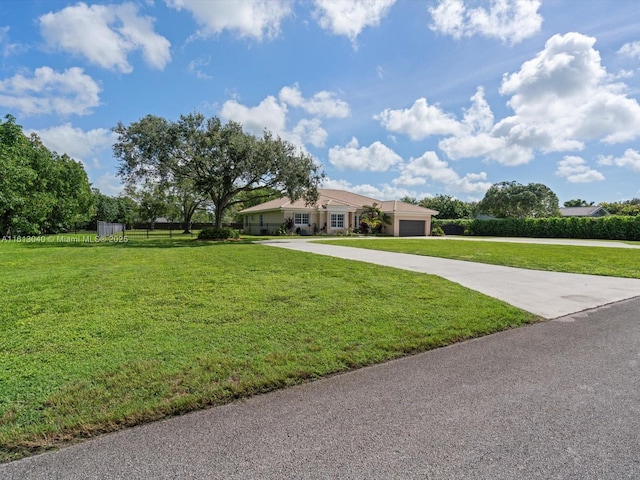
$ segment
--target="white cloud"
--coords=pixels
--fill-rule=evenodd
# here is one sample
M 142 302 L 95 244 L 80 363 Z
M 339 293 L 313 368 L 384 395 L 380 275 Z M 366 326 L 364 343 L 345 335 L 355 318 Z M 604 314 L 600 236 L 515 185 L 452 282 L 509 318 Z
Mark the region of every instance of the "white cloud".
M 282 88 L 279 94 L 280 101 L 293 107 L 300 108 L 311 114 L 329 118 L 329 117 L 338 118 L 344 118 L 350 116 L 350 109 L 348 103 L 337 98 L 334 92 L 321 91 L 313 95 L 312 98 L 304 99 L 297 83 L 292 86 L 286 86 Z
M 637 100 L 625 95 L 626 86 L 607 73 L 601 62 L 599 53 L 593 48 L 595 39 L 576 33 L 564 35 L 555 35 L 548 40 L 543 51 L 522 65 L 519 71 L 504 75 L 500 93 L 511 96 L 507 103 L 513 110 L 514 114 L 499 121 L 493 127 L 493 115 L 480 87 L 472 99 L 472 106 L 466 111 L 459 131 L 439 141 L 438 147 L 451 159 L 481 157 L 507 165 L 519 165 L 529 163 L 537 152 L 580 151 L 590 141 L 617 143 L 634 140 L 640 136 L 640 106 Z M 425 128 L 416 122 L 417 128 Z
M 400 187 L 384 184 L 377 186 L 367 184 L 355 185 L 346 180 L 342 179 L 337 180 L 326 178 L 322 183 L 322 188 L 345 190 L 372 198 L 378 200 L 398 200 L 406 196 L 417 198 L 423 198 L 429 195 L 425 193 L 419 193 L 415 191 Z
M 636 150 L 632 149 L 627 149 L 622 156 L 616 158 L 612 156 L 600 157 L 598 161 L 599 165 L 607 166 L 614 165 L 625 168 L 629 168 L 635 172 L 640 173 L 640 152 Z
M 257 107 L 248 107 L 239 103 L 235 100 L 230 100 L 224 103 L 220 112 L 220 116 L 224 119 L 231 120 L 241 123 L 246 131 L 255 135 L 261 136 L 265 128 L 269 130 L 274 134 L 286 137 L 286 131 L 287 109 L 286 105 L 279 103 L 276 98 L 272 96 L 267 96 Z
M 123 190 L 123 186 L 120 181 L 118 177 L 110 173 L 105 173 L 96 179 L 95 182 L 92 182 L 92 187 L 99 189 L 102 194 L 110 196 L 116 196 L 120 194 Z
M 265 128 L 306 152 L 305 145 L 309 144 L 318 147 L 324 146 L 328 136 L 319 118 L 301 119 L 290 131 L 287 127 L 289 116 L 289 107 L 301 109 L 318 117 L 332 117 L 343 118 L 349 115 L 349 107 L 347 103 L 336 98 L 333 93 L 324 91 L 318 92 L 310 98 L 303 97 L 297 84 L 281 88 L 278 98 L 271 96 L 267 97 L 254 107 L 244 106 L 235 98 L 224 103 L 220 111 L 221 118 L 242 123 L 245 130 L 257 136 L 261 136 Z
M 203 72 L 201 67 L 207 67 L 210 62 L 210 58 L 206 60 L 200 59 L 192 60 L 188 65 L 188 71 L 193 74 L 199 79 L 204 80 L 208 80 L 213 78 L 212 76 Z
M 355 43 L 358 36 L 366 27 L 379 26 L 381 19 L 385 17 L 393 5 L 395 4 L 396 0 L 315 0 L 316 9 L 314 13 L 320 26 L 325 29 L 336 35 L 347 36 L 355 47 Z
M 374 116 L 388 131 L 402 133 L 409 136 L 413 140 L 421 140 L 432 135 L 446 135 L 462 133 L 463 129 L 461 123 L 457 121 L 453 115 L 444 112 L 437 106 L 433 105 L 429 105 L 426 98 L 421 98 L 416 100 L 411 108 L 399 110 L 386 109 L 379 114 Z
M 110 150 L 117 139 L 117 135 L 113 132 L 107 129 L 101 128 L 85 131 L 79 128 L 74 128 L 69 122 L 65 124 L 45 129 L 35 130 L 31 130 L 39 136 L 47 148 L 57 152 L 61 155 L 65 153 L 76 160 L 82 161 L 85 166 L 92 166 L 95 168 L 99 167 L 97 156 L 105 151 Z
M 340 169 L 349 169 L 361 171 L 369 170 L 367 171 L 381 172 L 385 171 L 397 164 L 402 162 L 402 158 L 379 141 L 374 142 L 368 147 L 360 147 L 357 139 L 354 137 L 345 147 L 335 146 L 329 150 L 329 162 Z
M 0 105 L 11 111 L 17 111 L 25 115 L 48 114 L 56 113 L 64 116 L 72 114 L 83 115 L 91 113 L 92 109 L 100 104 L 99 93 L 101 89 L 97 83 L 80 68 L 74 67 L 68 69 L 61 73 L 55 71 L 49 67 L 42 67 L 35 69 L 32 77 L 19 74 L 4 80 L 0 80 Z
M 489 160 L 493 160 L 503 164 L 512 166 L 528 163 L 534 156 L 533 149 L 515 144 L 510 144 L 506 138 L 493 135 L 494 117 L 490 107 L 484 97 L 484 89 L 480 86 L 471 98 L 472 104 L 470 108 L 465 110 L 464 118 L 461 123 L 461 133 L 451 137 L 445 138 L 439 141 L 438 146 L 451 160 L 473 157 L 483 157 Z
M 509 138 L 509 142 L 526 147 L 539 149 L 545 152 L 583 149 L 585 141 L 601 139 L 604 143 L 615 143 L 636 139 L 640 134 L 640 106 L 636 100 L 629 98 L 623 93 L 624 85 L 610 82 L 605 69 L 601 64 L 599 54 L 593 47 L 596 39 L 576 33 L 569 33 L 565 35 L 555 35 L 548 40 L 543 51 L 533 59 L 524 63 L 518 72 L 505 76 L 500 90 L 502 94 L 512 94 L 508 104 L 514 111 L 516 115 L 504 119 L 496 125 L 492 134 Z
M 565 156 L 562 160 L 557 163 L 558 167 L 555 173 L 557 176 L 564 177 L 570 183 L 589 183 L 597 181 L 601 181 L 605 179 L 604 175 L 598 171 L 590 168 L 584 159 L 578 156 Z
M 308 143 L 316 147 L 323 147 L 329 134 L 322 128 L 320 119 L 301 119 L 292 132 L 296 138 L 300 138 L 302 143 Z
M 427 151 L 420 157 L 416 159 L 412 159 L 408 162 L 400 166 L 401 176 L 393 180 L 393 185 L 404 185 L 408 186 L 423 185 L 429 182 L 435 182 L 443 184 L 450 190 L 466 193 L 472 193 L 483 194 L 492 184 L 485 181 L 487 177 L 485 172 L 475 174 L 471 173 L 462 178 L 454 170 L 450 168 L 447 162 L 439 159 L 436 153 L 432 151 Z
M 137 6 L 131 3 L 116 5 L 90 5 L 80 2 L 73 6 L 69 6 L 56 13 L 47 13 L 39 18 L 41 34 L 50 47 L 70 52 L 84 57 L 92 63 L 104 68 L 116 70 L 123 73 L 130 73 L 133 69 L 128 60 L 128 55 L 133 51 L 140 50 L 146 63 L 153 68 L 162 70 L 170 60 L 170 41 L 153 31 L 153 18 L 138 15 Z
M 466 9 L 463 0 L 440 0 L 437 7 L 429 7 L 429 11 L 433 19 L 433 23 L 430 27 L 432 30 L 446 35 L 450 35 L 459 40 L 465 33 L 466 26 L 465 13 Z
M 637 42 L 632 42 L 624 44 L 618 51 L 617 53 L 628 57 L 633 58 L 640 59 L 640 41 L 635 41 Z
M 218 0 L 214 1 L 194 0 L 164 0 L 168 6 L 177 10 L 185 9 L 191 13 L 194 18 L 205 29 L 199 34 L 204 35 L 218 34 L 225 30 L 236 31 L 241 38 L 249 37 L 259 41 L 276 38 L 280 32 L 280 25 L 284 18 L 292 14 L 292 2 L 288 0 Z
M 9 26 L 5 27 L 0 27 L 0 47 L 2 50 L 2 56 L 7 57 L 21 53 L 27 50 L 29 48 L 24 45 L 17 43 L 12 43 L 9 38 L 10 27 Z
M 434 31 L 459 39 L 464 36 L 480 35 L 499 39 L 504 42 L 515 44 L 535 34 L 540 30 L 543 19 L 537 12 L 541 4 L 540 0 L 490 0 L 488 9 L 483 7 L 467 8 L 464 0 L 441 0 L 437 6 L 428 8 L 434 20 L 430 27 Z
M 465 110 L 464 118 L 462 122 L 468 132 L 472 133 L 481 132 L 489 132 L 494 124 L 494 116 L 492 111 L 484 96 L 484 87 L 478 87 L 476 93 L 471 98 L 472 104 L 470 108 Z

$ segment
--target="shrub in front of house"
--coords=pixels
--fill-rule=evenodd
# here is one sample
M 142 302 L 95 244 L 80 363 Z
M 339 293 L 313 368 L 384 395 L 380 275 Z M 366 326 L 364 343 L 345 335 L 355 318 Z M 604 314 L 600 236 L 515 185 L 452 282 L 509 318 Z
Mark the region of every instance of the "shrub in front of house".
M 432 225 L 431 236 L 443 236 L 445 235 L 444 231 L 441 226 L 437 225 Z
M 200 231 L 198 235 L 198 239 L 207 240 L 218 240 L 235 239 L 239 238 L 239 232 L 236 230 L 231 228 L 225 227 L 220 228 L 210 227 L 211 228 L 206 228 Z

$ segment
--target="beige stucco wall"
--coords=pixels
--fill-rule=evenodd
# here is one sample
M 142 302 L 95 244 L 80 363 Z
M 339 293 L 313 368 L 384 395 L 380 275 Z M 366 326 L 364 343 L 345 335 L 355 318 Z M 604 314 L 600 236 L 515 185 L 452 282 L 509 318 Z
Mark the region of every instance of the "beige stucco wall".
M 260 235 L 264 229 L 269 234 L 275 233 L 284 222 L 284 216 L 282 212 L 278 211 L 274 211 L 272 212 L 257 213 L 245 215 L 245 220 L 243 224 L 245 233 L 252 235 Z M 263 218 L 262 227 L 260 224 L 260 218 L 261 214 Z M 249 226 L 246 225 L 246 220 L 247 216 L 249 220 Z
M 316 211 L 290 210 L 292 211 L 284 211 L 284 218 L 288 218 L 290 217 L 295 218 L 295 213 L 309 213 L 309 224 L 303 225 L 295 225 L 295 229 L 300 228 L 300 233 L 309 235 L 313 234 L 314 230 L 314 223 L 319 230 L 322 226 L 320 223 L 320 214 Z
M 311 226 L 306 226 L 296 225 L 296 228 L 300 228 L 302 234 L 313 234 L 315 224 L 319 232 L 326 226 L 326 233 L 331 235 L 346 231 L 349 228 L 357 228 L 355 221 L 356 215 L 361 215 L 363 211 L 349 212 L 343 207 L 334 207 L 327 210 L 312 211 L 308 212 Z M 259 235 L 266 229 L 268 234 L 272 234 L 276 232 L 288 217 L 294 217 L 295 210 L 289 211 L 277 211 L 251 214 L 244 216 L 250 220 L 248 225 L 243 221 L 245 234 Z M 386 235 L 399 236 L 399 224 L 400 220 L 425 220 L 425 228 L 424 235 L 429 236 L 431 232 L 431 215 L 404 213 L 406 214 L 395 213 L 391 214 L 392 224 L 384 226 Z M 345 224 L 344 228 L 331 229 L 330 218 L 331 213 L 345 214 Z M 263 225 L 259 226 L 261 214 L 263 217 Z M 298 210 L 297 212 L 301 213 L 304 211 Z

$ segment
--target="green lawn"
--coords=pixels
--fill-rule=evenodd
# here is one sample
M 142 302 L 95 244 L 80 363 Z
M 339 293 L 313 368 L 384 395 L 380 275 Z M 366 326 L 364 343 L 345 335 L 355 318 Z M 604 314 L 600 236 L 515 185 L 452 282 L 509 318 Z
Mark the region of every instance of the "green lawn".
M 375 238 L 328 240 L 331 244 L 436 257 L 539 270 L 633 278 L 640 278 L 640 249 L 636 249 L 559 245 L 550 245 L 441 239 L 421 239 Z
M 36 243 L 0 242 L 0 447 L 0 461 L 7 461 L 71 441 L 297 383 L 535 321 L 538 317 L 437 277 L 246 243 L 210 243 L 187 239 L 131 240 L 127 243 L 94 243 L 78 235 L 59 241 L 52 237 Z

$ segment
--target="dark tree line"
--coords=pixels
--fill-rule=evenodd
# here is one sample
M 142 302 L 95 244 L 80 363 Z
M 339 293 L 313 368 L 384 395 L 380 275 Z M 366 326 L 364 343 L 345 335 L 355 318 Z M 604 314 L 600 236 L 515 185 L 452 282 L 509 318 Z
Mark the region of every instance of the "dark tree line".
M 15 117 L 7 115 L 4 122 L 0 122 L 0 236 L 15 235 L 33 235 L 71 230 L 87 222 L 91 217 L 93 197 L 87 175 L 82 164 L 63 154 L 49 151 L 35 134 L 28 137 L 23 133 L 21 126 L 15 123 Z

